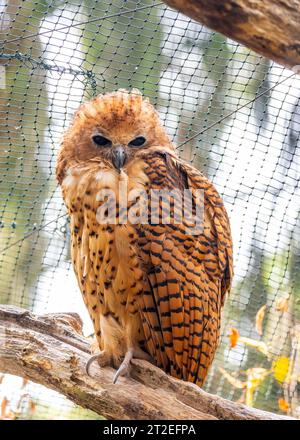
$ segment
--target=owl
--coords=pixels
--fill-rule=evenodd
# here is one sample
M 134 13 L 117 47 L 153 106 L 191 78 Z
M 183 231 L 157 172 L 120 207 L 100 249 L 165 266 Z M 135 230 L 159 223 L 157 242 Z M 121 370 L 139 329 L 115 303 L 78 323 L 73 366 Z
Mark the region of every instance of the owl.
M 84 301 L 93 322 L 99 350 L 87 363 L 87 373 L 96 359 L 101 367 L 112 366 L 117 369 L 113 382 L 121 375 L 130 374 L 131 359 L 135 358 L 148 360 L 175 377 L 202 385 L 212 362 L 219 340 L 221 311 L 227 293 L 230 289 L 233 272 L 232 243 L 229 220 L 221 198 L 212 183 L 200 172 L 177 156 L 176 150 L 152 105 L 138 90 L 122 90 L 98 96 L 80 106 L 63 137 L 57 161 L 56 174 L 70 218 L 72 263 Z M 178 215 L 183 212 L 183 194 L 189 194 L 186 215 Z

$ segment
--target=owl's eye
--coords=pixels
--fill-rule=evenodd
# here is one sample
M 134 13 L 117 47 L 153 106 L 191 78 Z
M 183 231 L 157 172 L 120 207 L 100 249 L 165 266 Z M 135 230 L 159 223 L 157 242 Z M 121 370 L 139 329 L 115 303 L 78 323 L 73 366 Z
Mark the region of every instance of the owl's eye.
M 142 136 L 138 137 L 134 139 L 130 142 L 129 143 L 128 145 L 130 146 L 137 147 L 142 146 L 146 141 L 147 140 L 143 137 Z
M 94 135 L 92 138 L 94 142 L 97 146 L 102 146 L 104 147 L 109 146 L 111 145 L 111 141 L 108 139 L 100 135 Z

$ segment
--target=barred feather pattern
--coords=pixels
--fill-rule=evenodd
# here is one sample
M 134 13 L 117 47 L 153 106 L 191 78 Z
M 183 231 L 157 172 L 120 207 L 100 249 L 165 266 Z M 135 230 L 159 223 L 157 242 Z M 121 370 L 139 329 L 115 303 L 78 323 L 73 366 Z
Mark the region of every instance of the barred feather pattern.
M 185 225 L 144 225 L 137 229 L 139 236 L 139 250 L 144 269 L 147 274 L 147 282 L 141 300 L 141 311 L 147 348 L 158 364 L 169 372 L 173 376 L 202 385 L 213 359 L 219 341 L 221 308 L 224 303 L 225 295 L 230 288 L 233 270 L 232 263 L 232 242 L 229 221 L 222 201 L 213 185 L 197 170 L 176 158 L 172 158 L 156 153 L 147 157 L 146 173 L 149 178 L 151 188 L 172 190 L 176 188 L 183 190 L 184 186 L 193 189 L 202 189 L 204 193 L 204 219 L 203 232 L 197 236 L 187 235 Z

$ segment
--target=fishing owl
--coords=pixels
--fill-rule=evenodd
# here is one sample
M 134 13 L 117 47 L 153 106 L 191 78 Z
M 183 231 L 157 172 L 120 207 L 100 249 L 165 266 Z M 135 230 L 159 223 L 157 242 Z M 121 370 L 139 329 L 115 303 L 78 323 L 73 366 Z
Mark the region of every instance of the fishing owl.
M 127 91 L 122 89 L 116 92 L 100 95 L 80 106 L 63 138 L 57 162 L 56 174 L 71 221 L 71 253 L 73 266 L 84 301 L 93 323 L 100 352 L 91 357 L 87 365 L 88 374 L 92 363 L 96 358 L 100 366 L 110 365 L 117 369 L 114 381 L 121 375 L 129 373 L 131 360 L 137 358 L 149 360 L 173 376 L 202 385 L 217 348 L 220 330 L 220 316 L 225 297 L 230 288 L 232 276 L 232 244 L 229 220 L 222 201 L 212 183 L 196 169 L 178 157 L 175 148 L 167 134 L 153 106 L 138 90 Z M 190 215 L 175 222 L 176 205 L 174 197 L 169 204 L 171 214 L 165 222 L 166 201 L 162 197 L 154 207 L 146 197 L 155 190 L 168 194 L 182 194 L 187 191 L 191 192 Z M 196 211 L 196 190 L 203 192 L 202 226 L 195 231 L 190 228 L 193 215 Z M 142 206 L 148 211 L 142 222 L 138 215 Z M 132 221 L 125 212 L 137 206 Z M 128 198 L 124 205 L 124 191 L 119 188 L 126 188 L 125 196 L 135 192 L 135 197 Z M 108 210 L 116 214 L 104 222 Z M 108 197 L 111 192 L 114 196 L 115 207 L 113 212 L 113 198 Z M 155 222 L 152 217 L 153 213 L 157 215 Z

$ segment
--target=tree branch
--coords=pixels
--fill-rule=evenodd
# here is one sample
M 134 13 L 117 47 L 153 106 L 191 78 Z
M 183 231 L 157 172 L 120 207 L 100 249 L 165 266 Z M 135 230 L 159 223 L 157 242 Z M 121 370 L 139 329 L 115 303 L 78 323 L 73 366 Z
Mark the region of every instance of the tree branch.
M 82 322 L 77 314 L 53 314 L 37 316 L 23 309 L 11 306 L 0 305 L 0 371 L 24 377 L 61 393 L 80 406 L 87 408 L 109 419 L 150 419 L 154 420 L 179 419 L 288 419 L 285 417 L 246 407 L 207 393 L 195 385 L 175 379 L 167 375 L 163 371 L 144 361 L 133 361 L 132 378 L 120 378 L 118 384 L 113 385 L 112 380 L 115 371 L 111 368 L 100 368 L 95 364 L 93 370 L 94 378 L 87 377 L 84 367 L 90 354 L 90 344 L 81 334 Z
M 279 1 L 267 0 L 163 0 L 166 4 L 203 24 L 208 27 L 229 37 L 239 42 L 262 55 L 279 63 L 289 68 L 298 66 L 300 71 L 300 34 L 299 30 L 300 16 L 300 0 L 283 0 Z

